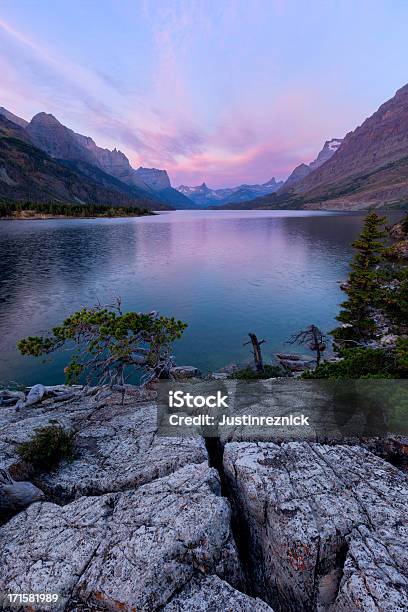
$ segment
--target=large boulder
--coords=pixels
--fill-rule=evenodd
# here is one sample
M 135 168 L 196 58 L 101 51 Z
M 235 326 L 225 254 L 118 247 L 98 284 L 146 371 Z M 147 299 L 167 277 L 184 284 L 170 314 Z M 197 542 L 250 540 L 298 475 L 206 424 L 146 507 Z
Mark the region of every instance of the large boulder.
M 230 527 L 230 508 L 226 499 L 220 496 L 220 485 L 217 472 L 205 464 L 189 465 L 170 475 L 140 487 L 136 490 L 93 497 L 83 497 L 63 507 L 45 502 L 35 503 L 0 528 L 0 592 L 59 593 L 58 606 L 53 605 L 52 610 L 74 610 L 78 606 L 89 605 L 89 609 L 154 611 L 163 607 L 195 577 L 217 574 L 239 588 L 242 579 L 240 565 Z M 43 604 L 31 604 L 30 610 L 43 610 L 48 608 Z
M 261 595 L 277 609 L 298 612 L 304 610 L 332 610 L 344 612 L 355 610 L 392 612 L 408 609 L 408 487 L 406 475 L 361 447 L 333 446 L 295 442 L 285 444 L 232 442 L 225 446 L 224 466 L 237 521 L 245 544 L 255 594 Z

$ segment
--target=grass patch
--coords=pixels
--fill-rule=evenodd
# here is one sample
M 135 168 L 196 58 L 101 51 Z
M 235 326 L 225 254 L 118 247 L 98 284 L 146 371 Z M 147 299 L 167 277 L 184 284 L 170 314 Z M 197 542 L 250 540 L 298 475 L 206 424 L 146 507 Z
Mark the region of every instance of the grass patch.
M 231 374 L 229 378 L 233 379 L 244 380 L 254 380 L 274 378 L 279 377 L 283 377 L 287 376 L 285 372 L 281 366 L 275 365 L 264 365 L 264 372 L 259 372 L 254 370 L 249 366 Z
M 62 427 L 55 425 L 51 425 L 35 429 L 35 434 L 32 439 L 19 445 L 17 451 L 22 460 L 32 465 L 36 470 L 49 472 L 57 467 L 63 459 L 72 461 L 75 455 L 74 433 L 65 431 Z

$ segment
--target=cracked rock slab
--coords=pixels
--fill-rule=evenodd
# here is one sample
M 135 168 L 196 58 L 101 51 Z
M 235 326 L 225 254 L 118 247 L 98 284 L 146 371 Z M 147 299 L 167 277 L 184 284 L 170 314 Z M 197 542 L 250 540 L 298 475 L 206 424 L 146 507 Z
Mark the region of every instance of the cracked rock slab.
M 40 404 L 22 408 L 14 407 L 1 408 L 0 413 L 0 468 L 13 470 L 20 460 L 16 451 L 17 445 L 30 439 L 35 434 L 35 429 L 46 426 L 52 423 L 57 424 L 66 429 L 75 430 L 90 417 L 95 409 L 92 406 L 93 399 L 85 397 L 82 400 L 65 404 L 57 404 L 52 401 L 48 400 Z
M 408 558 L 408 523 L 405 519 L 405 524 L 397 524 L 390 526 L 386 524 L 374 532 L 363 525 L 356 528 L 351 535 L 347 537 L 349 548 L 345 563 L 344 570 L 334 608 L 335 612 L 348 612 L 355 609 L 370 612 L 391 612 L 408 610 L 408 582 L 407 578 Z
M 230 529 L 230 508 L 226 499 L 220 496 L 220 486 L 217 472 L 204 463 L 199 465 L 189 465 L 170 475 L 142 486 L 136 490 L 93 497 L 83 497 L 63 507 L 45 502 L 35 503 L 15 517 L 0 529 L 0 592 L 19 592 L 58 593 L 60 597 L 58 610 L 75 609 L 69 602 L 92 609 L 153 611 L 167 604 L 194 576 L 218 573 L 239 588 L 241 580 L 241 570 L 236 549 Z M 223 567 L 228 567 L 229 577 L 222 575 Z
M 224 465 L 238 521 L 242 528 L 255 591 L 279 610 L 329 610 L 345 612 L 353 609 L 394 611 L 408 608 L 408 570 L 407 555 L 408 483 L 404 474 L 361 447 L 333 446 L 294 442 L 279 446 L 272 443 L 243 443 L 228 443 L 225 448 Z
M 207 452 L 202 438 L 165 438 L 157 436 L 156 415 L 156 405 L 148 404 L 133 408 L 123 414 L 113 415 L 108 418 L 104 415 L 96 415 L 78 431 L 75 440 L 78 456 L 74 461 L 61 466 L 57 473 L 43 477 L 41 481 L 44 490 L 64 500 L 72 499 L 81 495 L 93 495 L 130 489 L 166 475 L 188 464 L 199 463 L 207 460 Z
M 30 439 L 35 434 L 35 429 L 52 423 L 61 425 L 65 429 L 75 431 L 76 458 L 71 462 L 62 463 L 57 471 L 36 476 L 35 482 L 42 490 L 53 498 L 65 503 L 83 495 L 97 495 L 130 489 L 166 475 L 190 463 L 200 463 L 207 460 L 207 453 L 203 439 L 197 437 L 185 438 L 164 438 L 157 436 L 156 407 L 154 403 L 137 403 L 128 398 L 122 407 L 119 394 L 104 406 L 98 406 L 92 398 L 84 398 L 62 405 L 49 402 L 39 407 L 30 407 L 19 411 L 13 408 L 3 409 L 0 415 L 0 442 L 1 466 L 18 472 L 17 444 Z
M 250 597 L 238 591 L 215 575 L 211 575 L 201 579 L 194 579 L 177 595 L 164 607 L 164 612 L 273 612 L 272 608 L 260 599 Z

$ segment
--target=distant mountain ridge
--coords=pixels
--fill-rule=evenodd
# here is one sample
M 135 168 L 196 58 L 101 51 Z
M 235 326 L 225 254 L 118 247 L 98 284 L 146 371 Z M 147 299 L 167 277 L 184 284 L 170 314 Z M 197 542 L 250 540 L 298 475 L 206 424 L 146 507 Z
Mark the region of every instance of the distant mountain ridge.
M 239 208 L 252 208 L 251 202 L 255 208 L 257 203 L 268 199 L 268 196 L 272 194 L 283 194 L 291 191 L 293 187 L 302 181 L 314 170 L 319 167 L 332 157 L 342 143 L 342 139 L 334 138 L 325 142 L 323 147 L 315 159 L 309 164 L 302 163 L 293 170 L 286 181 L 276 181 L 274 177 L 269 181 L 261 185 L 244 185 L 228 190 L 209 190 L 204 182 L 201 186 L 193 188 L 182 186 L 177 188 L 195 202 L 202 204 L 201 198 L 209 201 L 209 206 L 223 207 L 233 209 L 236 205 Z
M 70 204 L 102 204 L 112 206 L 124 206 L 157 209 L 169 208 L 164 203 L 147 195 L 145 191 L 134 187 L 130 187 L 86 162 L 73 162 L 54 159 L 33 144 L 25 128 L 18 125 L 0 114 L 0 201 L 37 202 L 56 202 Z
M 113 176 L 127 185 L 136 187 L 145 191 L 153 198 L 157 197 L 171 205 L 177 204 L 178 208 L 193 208 L 192 204 L 187 198 L 183 197 L 172 187 L 166 170 L 143 168 L 133 169 L 127 157 L 116 148 L 112 151 L 97 146 L 92 138 L 77 133 L 60 123 L 53 115 L 41 112 L 35 115 L 27 125 L 26 129 L 34 144 L 56 159 L 85 162 L 98 168 L 104 172 Z
M 297 184 L 301 182 L 304 178 L 310 174 L 311 170 L 308 164 L 302 163 L 295 167 L 295 168 L 284 183 L 281 188 L 280 192 L 283 193 L 287 191 Z
M 314 170 L 320 167 L 334 155 L 341 145 L 344 139 L 334 138 L 332 140 L 326 141 L 322 149 L 319 153 L 316 159 L 309 164 L 309 169 Z
M 183 185 L 177 187 L 178 191 L 193 201 L 198 206 L 206 208 L 210 206 L 231 203 L 236 203 L 250 200 L 266 194 L 274 193 L 283 185 L 282 181 L 277 182 L 274 177 L 264 184 L 243 184 L 236 187 L 230 188 L 211 189 L 204 183 L 195 187 L 191 187 Z
M 408 84 L 397 91 L 393 98 L 381 105 L 378 110 L 353 131 L 347 134 L 336 155 L 310 175 L 296 187 L 295 193 L 305 198 L 315 199 L 327 195 L 330 202 L 342 206 L 347 204 L 373 206 L 402 202 L 408 198 L 408 176 L 407 171 L 408 149 Z
M 283 193 L 294 187 L 296 184 L 300 183 L 303 179 L 330 159 L 342 144 L 343 139 L 334 138 L 326 142 L 314 161 L 309 164 L 302 163 L 295 168 L 279 190 L 279 193 Z
M 389 206 L 408 207 L 408 85 L 405 85 L 357 128 L 342 139 L 337 138 L 327 141 L 314 161 L 298 165 L 283 184 L 273 179 L 261 185 L 241 185 L 233 188 L 211 189 L 204 183 L 196 187 L 180 186 L 177 191 L 171 185 L 166 171 L 152 168 L 132 168 L 126 156 L 116 149 L 112 151 L 98 147 L 91 138 L 76 133 L 64 126 L 52 115 L 39 113 L 29 123 L 0 106 L 0 197 L 23 197 L 33 196 L 65 198 L 70 194 L 74 198 L 88 202 L 103 197 L 113 201 L 115 192 L 135 203 L 144 198 L 157 207 L 202 208 L 211 207 L 247 209 L 303 209 L 356 210 Z
M 277 193 L 258 198 L 241 204 L 239 208 L 256 209 L 313 209 L 349 211 L 388 207 L 408 208 L 408 84 L 397 91 L 393 97 L 383 104 L 355 130 L 347 134 L 341 143 L 325 162 L 310 170 L 310 166 L 302 165 L 297 168 Z

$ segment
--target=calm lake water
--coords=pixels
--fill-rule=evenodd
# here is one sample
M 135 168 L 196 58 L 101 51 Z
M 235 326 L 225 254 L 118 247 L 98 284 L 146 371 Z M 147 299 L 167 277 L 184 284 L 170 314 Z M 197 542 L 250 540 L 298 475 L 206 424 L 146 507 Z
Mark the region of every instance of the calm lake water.
M 162 314 L 176 317 L 190 324 L 183 338 L 175 344 L 176 363 L 197 365 L 203 371 L 214 370 L 232 362 L 247 362 L 250 358 L 249 347 L 242 347 L 250 331 L 267 340 L 263 350 L 266 359 L 279 350 L 291 348 L 284 344 L 291 334 L 314 322 L 324 330 L 332 330 L 342 297 L 338 282 L 346 277 L 351 253 L 350 245 L 361 228 L 362 216 L 283 211 L 178 211 L 147 218 L 31 221 L 0 221 L 0 382 L 16 381 L 27 384 L 39 382 L 54 384 L 63 381 L 62 369 L 70 356 L 66 353 L 44 363 L 40 360 L 20 356 L 15 347 L 19 338 L 43 332 L 62 321 L 65 316 L 84 305 L 111 302 L 115 296 L 121 296 L 124 309 L 141 311 L 158 310 Z

